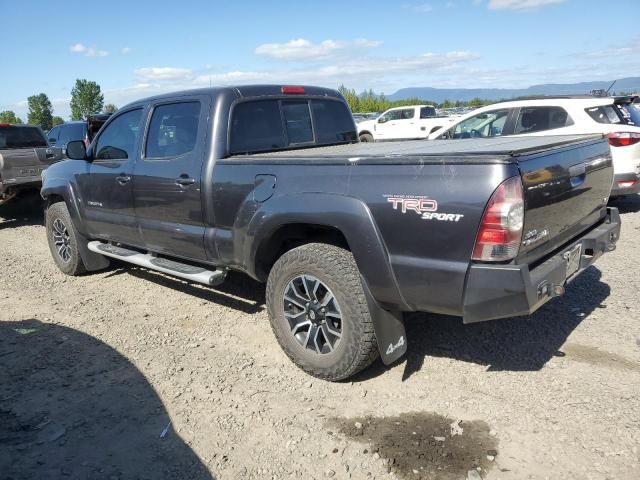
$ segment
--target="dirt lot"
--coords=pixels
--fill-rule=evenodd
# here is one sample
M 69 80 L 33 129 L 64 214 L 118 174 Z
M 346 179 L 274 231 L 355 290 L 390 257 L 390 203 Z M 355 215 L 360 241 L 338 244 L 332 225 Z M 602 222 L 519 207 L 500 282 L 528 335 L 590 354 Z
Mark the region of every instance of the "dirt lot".
M 262 286 L 236 274 L 215 290 L 119 264 L 106 271 L 73 279 L 58 272 L 49 255 L 37 196 L 0 208 L 0 479 L 258 478 L 449 479 L 639 479 L 640 475 L 640 317 L 638 302 L 640 259 L 640 199 L 622 202 L 624 230 L 618 249 L 577 278 L 564 297 L 549 304 L 532 317 L 463 326 L 459 319 L 425 314 L 408 315 L 409 354 L 406 361 L 387 369 L 378 363 L 351 382 L 332 384 L 307 377 L 287 360 L 269 330 Z

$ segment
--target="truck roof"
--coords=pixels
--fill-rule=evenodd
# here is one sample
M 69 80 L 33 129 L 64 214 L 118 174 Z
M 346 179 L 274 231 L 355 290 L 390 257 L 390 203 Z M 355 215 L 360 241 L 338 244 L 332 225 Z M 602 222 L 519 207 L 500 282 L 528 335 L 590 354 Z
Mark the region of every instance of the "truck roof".
M 592 135 L 532 136 L 511 136 L 480 139 L 450 140 L 426 140 L 368 143 L 357 143 L 323 147 L 319 147 L 244 155 L 237 155 L 230 158 L 238 159 L 247 158 L 266 160 L 280 158 L 330 159 L 341 158 L 354 162 L 361 158 L 382 157 L 386 158 L 395 157 L 406 157 L 427 156 L 432 157 L 489 156 L 497 160 L 509 160 L 520 155 L 536 153 L 555 148 L 593 141 L 602 141 L 603 135 Z
M 209 95 L 213 96 L 223 94 L 230 94 L 242 98 L 242 97 L 275 96 L 290 95 L 293 99 L 297 96 L 322 96 L 342 99 L 341 95 L 337 90 L 326 88 L 306 85 L 274 84 L 256 84 L 254 85 L 227 86 L 193 89 L 170 92 L 144 98 L 130 103 L 122 108 L 133 105 L 170 98 L 174 98 L 178 96 L 203 95 Z M 288 93 L 283 90 L 289 87 L 300 89 L 294 93 Z

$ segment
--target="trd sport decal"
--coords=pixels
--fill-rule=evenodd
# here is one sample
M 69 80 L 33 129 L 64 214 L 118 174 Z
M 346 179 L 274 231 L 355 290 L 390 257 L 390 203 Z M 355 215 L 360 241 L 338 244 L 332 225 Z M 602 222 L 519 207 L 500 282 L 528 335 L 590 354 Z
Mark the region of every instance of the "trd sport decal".
M 388 202 L 391 203 L 394 210 L 398 210 L 404 214 L 410 211 L 420 214 L 422 219 L 431 220 L 457 222 L 465 216 L 463 214 L 443 213 L 438 211 L 438 204 L 436 200 L 424 197 L 406 197 L 402 195 L 384 195 Z

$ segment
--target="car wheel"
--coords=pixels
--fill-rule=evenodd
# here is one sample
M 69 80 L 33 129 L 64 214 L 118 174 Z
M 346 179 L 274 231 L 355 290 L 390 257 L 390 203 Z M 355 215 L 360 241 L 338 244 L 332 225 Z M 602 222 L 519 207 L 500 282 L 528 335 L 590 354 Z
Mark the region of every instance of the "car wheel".
M 371 134 L 365 133 L 363 135 L 362 133 L 359 137 L 360 142 L 373 142 L 374 140 L 373 136 Z
M 54 260 L 59 269 L 66 274 L 74 276 L 87 272 L 78 251 L 78 237 L 73 225 L 70 215 L 66 206 L 62 201 L 51 205 L 46 211 L 46 230 L 49 247 Z
M 347 250 L 333 245 L 314 243 L 294 248 L 280 257 L 271 270 L 267 284 L 267 304 L 272 328 L 280 345 L 289 358 L 300 368 L 318 378 L 334 381 L 348 378 L 371 364 L 379 355 L 375 334 L 359 272 L 352 254 Z

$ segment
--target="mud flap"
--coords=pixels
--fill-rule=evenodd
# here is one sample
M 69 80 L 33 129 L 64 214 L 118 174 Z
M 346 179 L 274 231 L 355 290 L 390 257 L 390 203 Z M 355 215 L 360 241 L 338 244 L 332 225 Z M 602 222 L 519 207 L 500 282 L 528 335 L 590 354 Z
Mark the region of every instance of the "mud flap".
M 361 277 L 362 284 L 367 301 L 370 314 L 373 321 L 375 333 L 382 361 L 386 365 L 393 363 L 404 355 L 407 349 L 407 343 L 406 334 L 402 312 L 398 311 L 388 311 L 381 307 L 373 297 L 363 277 Z
M 89 241 L 82 235 L 76 231 L 76 235 L 78 242 L 78 251 L 85 267 L 88 272 L 101 270 L 107 268 L 110 264 L 110 259 L 102 255 L 98 254 L 89 250 L 87 245 Z

